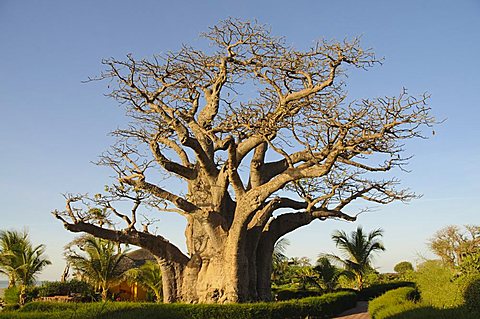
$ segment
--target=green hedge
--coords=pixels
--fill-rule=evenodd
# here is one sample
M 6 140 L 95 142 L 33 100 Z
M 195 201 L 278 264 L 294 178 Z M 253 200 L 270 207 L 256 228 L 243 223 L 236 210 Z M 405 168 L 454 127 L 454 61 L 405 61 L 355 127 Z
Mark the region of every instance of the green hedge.
M 19 287 L 13 287 L 5 289 L 4 294 L 4 300 L 7 305 L 18 304 L 19 302 L 19 296 L 20 292 Z
M 415 287 L 415 283 L 406 281 L 397 281 L 395 282 L 383 283 L 379 284 L 375 284 L 361 290 L 358 294 L 358 299 L 360 300 L 367 301 L 382 295 L 388 291 L 403 287 Z
M 417 301 L 419 296 L 417 291 L 412 288 L 401 288 L 387 292 L 381 296 L 370 301 L 368 309 L 372 319 L 458 319 L 476 319 L 480 318 L 480 312 L 466 306 L 462 306 L 444 309 L 445 308 L 436 308 L 423 301 L 419 302 Z
M 463 295 L 465 302 L 465 306 L 471 310 L 474 311 L 480 312 L 480 275 L 477 275 L 468 277 L 465 281 L 465 286 Z
M 318 290 L 301 290 L 293 288 L 280 288 L 278 289 L 273 289 L 272 292 L 275 301 L 282 301 L 296 299 L 300 299 L 309 297 L 313 297 L 322 295 L 322 292 Z
M 394 315 L 398 314 L 417 307 L 415 302 L 419 300 L 419 292 L 415 288 L 409 287 L 404 287 L 393 290 L 387 292 L 383 295 L 374 299 L 369 303 L 368 310 L 372 318 L 375 319 L 389 318 Z
M 14 287 L 8 288 L 7 288 L 4 293 L 4 300 L 7 305 L 15 305 L 19 303 L 21 288 L 17 286 Z M 27 286 L 25 290 L 25 297 L 27 302 L 31 301 L 38 297 L 38 287 L 31 286 Z
M 232 304 L 219 305 L 215 304 L 202 304 L 198 305 L 186 304 L 164 304 L 121 302 L 93 303 L 88 304 L 74 303 L 62 303 L 33 302 L 14 312 L 0 313 L 0 318 L 51 318 L 68 318 L 85 319 L 89 318 L 102 319 L 114 318 L 123 319 L 143 318 L 156 319 L 232 319 L 302 319 L 306 317 L 312 318 L 325 318 L 330 317 L 355 306 L 357 296 L 353 293 L 341 292 L 340 293 L 326 294 L 319 297 L 311 297 L 297 300 L 266 303 Z
M 60 281 L 52 282 L 44 282 L 38 289 L 38 296 L 41 297 L 57 296 L 62 295 L 77 295 L 84 301 L 91 301 L 94 295 L 94 291 L 92 287 L 87 283 L 83 281 L 75 280 L 69 280 L 71 281 L 59 282 Z

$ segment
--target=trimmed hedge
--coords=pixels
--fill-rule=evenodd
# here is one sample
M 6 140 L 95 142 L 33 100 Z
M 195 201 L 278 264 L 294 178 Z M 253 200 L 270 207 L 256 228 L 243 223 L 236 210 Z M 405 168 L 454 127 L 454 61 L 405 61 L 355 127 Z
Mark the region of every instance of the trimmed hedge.
M 318 290 L 301 290 L 293 288 L 281 288 L 277 289 L 272 289 L 272 293 L 274 296 L 274 300 L 278 301 L 282 301 L 296 299 L 300 299 L 310 297 L 321 296 L 322 292 Z
M 466 307 L 473 311 L 475 311 L 480 312 L 480 275 L 476 275 L 471 277 L 466 280 L 467 281 L 466 286 L 464 292 L 464 298 Z
M 38 293 L 39 297 L 45 297 L 61 295 L 66 295 L 79 294 L 83 296 L 89 296 L 93 295 L 93 288 L 87 283 L 83 281 L 75 280 L 69 280 L 71 281 L 59 282 L 61 281 L 49 282 L 44 282 L 38 289 Z
M 5 289 L 4 294 L 4 298 L 3 298 L 6 304 L 9 305 L 18 304 L 19 302 L 19 297 L 20 291 L 19 287 L 13 287 Z
M 311 297 L 297 300 L 267 303 L 229 304 L 222 305 L 214 304 L 165 304 L 118 302 L 96 303 L 85 304 L 77 303 L 62 303 L 35 302 L 28 304 L 16 312 L 0 313 L 0 318 L 73 318 L 80 319 L 85 318 L 106 319 L 110 318 L 127 319 L 139 318 L 160 319 L 232 319 L 302 319 L 306 317 L 312 318 L 325 318 L 330 317 L 355 306 L 356 302 L 356 297 L 355 293 L 341 292 L 340 293 L 326 294 L 319 297 Z
M 19 304 L 20 300 L 21 287 L 17 286 L 9 288 L 7 288 L 4 293 L 4 300 L 7 305 L 15 305 Z M 29 286 L 25 288 L 25 298 L 26 302 L 28 302 L 34 300 L 38 295 L 38 287 L 33 286 Z
M 415 283 L 406 281 L 396 281 L 398 282 L 393 282 L 377 284 L 371 286 L 363 289 L 358 293 L 358 299 L 363 301 L 367 301 L 382 295 L 388 291 L 396 289 L 403 287 L 415 287 Z
M 385 294 L 381 296 L 376 298 L 369 303 L 368 310 L 373 319 L 379 319 L 388 318 L 394 315 L 396 315 L 411 309 L 417 308 L 415 302 L 419 300 L 420 296 L 418 291 L 416 288 L 408 287 L 404 287 L 386 292 Z

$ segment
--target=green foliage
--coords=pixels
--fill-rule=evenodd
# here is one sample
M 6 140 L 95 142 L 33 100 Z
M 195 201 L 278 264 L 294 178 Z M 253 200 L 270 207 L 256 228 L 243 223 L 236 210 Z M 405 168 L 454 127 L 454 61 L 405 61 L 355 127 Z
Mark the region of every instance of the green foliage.
M 5 289 L 4 294 L 4 300 L 7 305 L 12 304 L 18 304 L 19 302 L 20 288 L 18 287 L 13 287 Z
M 469 253 L 465 253 L 458 267 L 458 269 L 461 273 L 465 275 L 469 275 L 480 274 L 480 248 L 479 246 L 476 250 Z
M 463 259 L 465 256 L 479 251 L 480 247 L 480 226 L 472 225 L 465 225 L 464 230 L 460 229 L 460 227 L 454 225 L 450 225 L 436 232 L 432 239 L 430 239 L 430 248 L 445 264 L 452 268 L 461 264 Z
M 423 302 L 414 302 L 407 300 L 400 301 L 396 300 L 383 300 L 383 304 L 372 303 L 378 301 L 376 300 L 384 297 L 382 296 L 369 303 L 369 312 L 372 318 L 373 319 L 476 319 L 480 318 L 480 313 L 476 311 L 473 311 L 465 307 L 460 307 L 445 309 L 441 309 L 433 307 Z
M 286 256 L 282 255 L 284 257 L 278 257 L 282 254 L 276 254 L 274 249 L 272 279 L 272 284 L 277 287 L 287 285 L 291 288 L 301 290 L 316 289 L 320 287 L 318 280 L 318 274 L 312 267 L 308 258 L 307 257 L 297 258 L 292 258 L 288 259 Z M 276 247 L 280 243 L 285 244 L 278 241 Z
M 159 264 L 149 261 L 146 262 L 146 263 L 138 268 L 130 269 L 124 274 L 128 281 L 137 283 L 145 289 L 154 293 L 156 302 L 162 302 L 162 279 L 161 270 Z
M 16 304 L 8 304 L 3 307 L 2 311 L 5 312 L 9 312 L 17 310 L 21 307 L 20 306 L 17 302 Z
M 438 308 L 447 308 L 456 307 L 462 305 L 464 302 L 461 282 L 455 279 L 455 274 L 453 270 L 445 266 L 440 260 L 429 260 L 418 266 L 419 267 L 415 275 L 415 281 L 417 284 L 421 293 L 422 299 L 428 304 Z
M 401 275 L 403 275 L 410 271 L 412 271 L 414 270 L 413 266 L 410 262 L 406 261 L 404 261 L 399 263 L 394 266 L 394 271 Z
M 393 319 L 476 319 L 480 318 L 480 313 L 471 311 L 464 307 L 460 307 L 447 309 L 440 309 L 420 303 L 415 304 L 404 304 L 394 307 L 390 308 L 390 313 L 386 313 L 384 318 Z M 382 319 L 379 316 L 378 319 Z
M 74 280 L 69 281 L 63 282 L 55 281 L 57 282 L 44 282 L 38 289 L 38 295 L 41 297 L 45 297 L 63 295 L 68 295 L 77 294 L 84 298 L 89 298 L 94 294 L 93 287 L 84 281 Z
M 4 300 L 7 305 L 14 305 L 20 303 L 20 296 L 22 288 L 22 287 L 16 286 L 15 287 L 7 288 L 5 291 L 4 296 Z M 33 300 L 38 297 L 38 287 L 34 287 L 30 286 L 31 287 L 23 287 L 24 291 L 25 295 L 25 301 L 28 302 Z
M 344 275 L 345 271 L 337 267 L 331 263 L 329 258 L 324 256 L 320 256 L 317 260 L 316 266 L 312 269 L 317 273 L 317 281 L 319 285 L 323 290 L 327 292 L 331 292 L 335 290 L 339 284 L 339 280 L 340 276 Z
M 354 306 L 356 302 L 356 297 L 354 293 L 343 292 L 339 293 L 328 294 L 318 297 L 314 297 L 297 300 L 271 303 L 227 304 L 223 305 L 215 304 L 164 304 L 117 302 L 80 304 L 76 303 L 65 304 L 40 302 L 30 303 L 18 311 L 5 314 L 0 313 L 0 319 L 7 318 L 11 319 L 18 318 L 72 318 L 81 319 L 85 318 L 105 319 L 109 318 L 124 319 L 142 318 L 157 319 L 208 319 L 212 318 L 223 319 L 302 319 L 306 317 L 315 318 L 330 317 Z
M 305 298 L 307 297 L 318 296 L 322 294 L 323 293 L 319 290 L 310 290 L 291 288 L 285 288 L 273 289 L 272 291 L 275 300 L 280 301 Z
M 466 307 L 471 310 L 474 311 L 480 312 L 480 275 L 475 275 L 477 276 L 472 276 L 468 277 L 465 281 L 464 298 Z
M 101 290 L 102 299 L 106 300 L 109 287 L 124 278 L 124 271 L 121 270 L 120 263 L 125 257 L 125 253 L 119 249 L 118 245 L 112 242 L 90 236 L 82 236 L 69 244 L 66 258 L 69 263 L 76 271 L 80 273 L 83 278 L 97 289 Z M 74 249 L 75 246 L 79 248 L 80 252 Z
M 384 318 L 388 318 L 391 316 L 416 307 L 415 303 L 419 298 L 419 293 L 415 288 L 411 287 L 401 287 L 387 292 L 383 295 L 371 301 L 369 304 L 368 310 L 371 316 L 376 319 Z
M 372 285 L 363 289 L 359 293 L 358 291 L 358 296 L 359 300 L 370 300 L 377 297 L 382 295 L 388 291 L 396 289 L 403 287 L 409 287 L 414 288 L 416 283 L 404 281 L 398 281 L 396 282 L 383 283 Z
M 9 279 L 9 287 L 14 286 L 18 280 L 25 286 L 33 285 L 37 276 L 46 266 L 52 263 L 44 257 L 45 249 L 44 245 L 33 246 L 28 237 L 28 233 L 25 231 L 0 231 L 0 273 L 7 275 Z
M 335 256 L 331 256 L 343 264 L 346 270 L 354 274 L 357 287 L 360 291 L 362 289 L 365 281 L 365 276 L 372 271 L 371 260 L 372 262 L 372 254 L 377 251 L 384 251 L 385 249 L 382 243 L 377 239 L 383 236 L 383 230 L 377 229 L 367 234 L 366 235 L 360 225 L 355 231 L 348 235 L 343 231 L 337 231 L 333 233 L 332 238 L 339 249 L 344 252 L 346 259 Z

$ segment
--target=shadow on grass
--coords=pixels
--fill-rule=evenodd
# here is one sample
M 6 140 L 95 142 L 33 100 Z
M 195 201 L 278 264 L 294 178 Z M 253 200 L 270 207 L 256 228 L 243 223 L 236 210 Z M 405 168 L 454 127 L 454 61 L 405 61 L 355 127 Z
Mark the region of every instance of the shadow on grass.
M 399 314 L 395 314 L 385 318 L 392 319 L 480 319 L 480 312 L 474 312 L 470 310 L 466 307 L 461 307 L 445 309 L 440 309 L 432 307 L 426 306 L 405 311 Z

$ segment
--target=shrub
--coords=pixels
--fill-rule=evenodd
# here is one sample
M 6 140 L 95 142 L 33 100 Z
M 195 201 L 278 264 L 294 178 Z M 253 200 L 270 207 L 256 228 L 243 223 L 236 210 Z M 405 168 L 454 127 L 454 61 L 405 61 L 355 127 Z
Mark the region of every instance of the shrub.
M 410 271 L 412 271 L 414 270 L 413 266 L 410 262 L 406 261 L 404 261 L 399 263 L 394 266 L 394 271 L 402 275 Z
M 13 304 L 17 304 L 21 301 L 20 300 L 21 287 L 12 287 L 6 289 L 4 295 L 4 300 L 7 305 Z M 29 302 L 35 299 L 38 295 L 38 287 L 27 286 L 25 290 L 25 302 Z
M 322 294 L 319 290 L 306 290 L 291 288 L 279 288 L 281 289 L 276 289 L 272 291 L 275 300 L 278 301 L 282 301 L 294 299 L 299 299 L 308 297 L 319 296 Z
M 385 318 L 395 314 L 398 314 L 405 311 L 416 308 L 415 302 L 419 300 L 419 293 L 415 288 L 411 287 L 404 287 L 393 290 L 387 292 L 381 296 L 376 298 L 369 303 L 368 311 L 372 317 L 376 319 Z
M 15 311 L 16 310 L 20 308 L 20 306 L 17 302 L 16 304 L 8 304 L 3 307 L 2 311 L 7 312 Z
M 7 305 L 16 304 L 17 304 L 19 303 L 19 299 L 20 291 L 19 287 L 13 287 L 5 289 L 4 294 L 4 300 Z
M 393 282 L 377 284 L 371 286 L 363 289 L 358 293 L 358 300 L 370 300 L 377 297 L 382 295 L 388 291 L 399 288 L 404 287 L 415 287 L 415 283 L 406 281 L 396 281 L 398 282 Z
M 422 300 L 431 305 L 438 308 L 450 308 L 459 306 L 464 304 L 463 291 L 461 282 L 455 279 L 453 270 L 443 265 L 443 263 L 437 260 L 429 260 L 420 265 L 415 275 L 415 280 L 419 288 L 421 294 Z
M 69 295 L 76 294 L 80 295 L 83 299 L 87 299 L 94 294 L 93 288 L 87 283 L 82 281 L 76 280 L 72 280 L 64 282 L 44 282 L 41 287 L 39 287 L 39 297 L 45 297 L 63 295 Z
M 76 303 L 35 302 L 28 304 L 15 313 L 15 317 L 3 317 L 0 313 L 0 318 L 73 318 L 80 319 L 85 318 L 106 319 L 110 318 L 123 319 L 143 318 L 156 319 L 232 319 L 302 319 L 306 317 L 313 318 L 322 318 L 332 316 L 354 306 L 356 302 L 356 294 L 347 292 L 341 292 L 320 296 L 288 301 L 266 303 L 228 304 L 224 305 L 212 304 L 201 304 L 197 305 L 187 304 L 163 304 L 122 302 L 90 303 L 86 304 Z
M 75 303 L 52 302 L 34 301 L 36 302 L 31 302 L 24 305 L 19 311 L 20 312 L 59 312 L 64 311 L 73 310 L 77 309 L 79 304 Z
M 480 312 L 480 275 L 475 275 L 477 276 L 471 276 L 468 280 L 464 291 L 464 295 L 465 303 L 466 307 L 473 311 L 475 311 Z
M 350 308 L 354 308 L 356 304 L 357 298 L 356 294 L 351 292 L 339 292 L 333 293 L 325 294 L 319 297 L 312 297 L 306 298 L 299 300 L 301 303 L 308 304 L 310 311 L 307 315 L 311 315 L 320 314 L 328 316 L 332 316 Z

